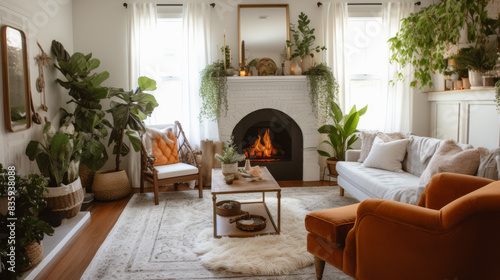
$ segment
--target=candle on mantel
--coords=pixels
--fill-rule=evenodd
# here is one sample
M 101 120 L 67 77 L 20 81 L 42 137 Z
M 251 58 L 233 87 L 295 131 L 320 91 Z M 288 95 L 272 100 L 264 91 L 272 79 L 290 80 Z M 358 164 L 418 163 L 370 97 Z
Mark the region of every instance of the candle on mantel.
M 224 72 L 226 69 L 226 52 L 225 48 L 226 44 L 225 41 L 226 37 L 225 32 L 225 28 L 224 31 L 224 41 L 223 48 L 224 64 Z
M 240 59 L 242 59 L 241 64 L 242 62 L 242 67 L 245 67 L 245 44 L 244 40 L 242 40 L 241 45 L 241 52 L 242 56 L 241 54 L 242 58 Z
M 240 76 L 245 76 L 246 74 L 247 73 L 243 70 L 241 71 L 240 72 Z

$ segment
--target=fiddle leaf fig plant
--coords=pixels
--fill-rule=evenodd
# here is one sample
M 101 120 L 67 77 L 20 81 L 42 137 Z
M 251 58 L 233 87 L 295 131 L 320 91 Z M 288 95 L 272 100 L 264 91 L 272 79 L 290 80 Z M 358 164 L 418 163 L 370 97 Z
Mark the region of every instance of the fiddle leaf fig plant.
M 114 98 L 110 105 L 110 109 L 106 111 L 112 114 L 113 123 L 108 145 L 114 144 L 112 153 L 116 155 L 115 162 L 115 171 L 120 171 L 120 157 L 129 154 L 130 148 L 124 141 L 125 136 L 128 138 L 134 150 L 138 153 L 141 149 L 141 142 L 140 138 L 146 131 L 144 120 L 151 115 L 154 110 L 158 105 L 157 101 L 153 95 L 144 91 L 153 91 L 157 88 L 155 80 L 143 76 L 138 79 L 138 87 L 136 90 L 126 91 L 120 88 L 110 88 L 108 98 Z
M 299 15 L 298 25 L 290 24 L 290 31 L 294 40 L 293 39 L 293 43 L 289 40 L 286 41 L 286 45 L 291 48 L 295 47 L 290 57 L 290 61 L 296 57 L 300 57 L 302 58 L 307 55 L 310 55 L 311 51 L 319 52 L 323 50 L 327 50 L 325 46 L 320 47 L 320 46 L 313 47 L 316 38 L 314 34 L 315 28 L 309 28 L 310 20 L 307 15 L 302 12 Z
M 328 151 L 318 149 L 318 153 L 322 156 L 325 156 L 337 161 L 345 161 L 345 151 L 352 149 L 351 145 L 358 139 L 358 135 L 354 134 L 358 132 L 357 128 L 360 117 L 364 115 L 367 110 L 367 105 L 358 111 L 354 105 L 348 114 L 344 115 L 339 105 L 335 101 L 330 101 L 330 109 L 329 116 L 332 120 L 334 124 L 326 124 L 320 127 L 317 131 L 321 134 L 326 134 L 329 139 L 322 142 L 322 143 L 326 144 L 333 149 L 333 153 L 331 155 Z
M 91 53 L 86 55 L 77 52 L 70 56 L 61 43 L 54 40 L 52 43 L 52 53 L 57 57 L 57 65 L 55 66 L 63 75 L 64 79 L 57 79 L 56 82 L 63 87 L 68 90 L 72 99 L 66 103 L 74 103 L 76 106 L 72 113 L 62 109 L 62 119 L 72 118 L 75 130 L 83 135 L 84 140 L 81 160 L 91 171 L 96 171 L 102 167 L 109 158 L 102 140 L 107 136 L 108 132 L 106 126 L 111 126 L 109 122 L 105 117 L 105 113 L 102 108 L 101 101 L 107 98 L 108 88 L 100 85 L 109 77 L 109 73 L 105 71 L 99 73 L 94 71 L 99 67 L 100 63 L 98 59 L 93 58 Z

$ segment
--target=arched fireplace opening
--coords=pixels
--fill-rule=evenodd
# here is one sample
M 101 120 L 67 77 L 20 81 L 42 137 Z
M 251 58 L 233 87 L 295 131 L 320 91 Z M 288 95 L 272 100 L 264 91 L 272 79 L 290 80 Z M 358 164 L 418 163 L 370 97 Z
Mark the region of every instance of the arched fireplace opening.
M 237 146 L 240 153 L 245 153 L 247 158 L 251 160 L 252 165 L 266 166 L 276 180 L 303 180 L 303 137 L 301 129 L 291 117 L 281 111 L 273 109 L 261 109 L 253 112 L 242 118 L 233 129 L 234 142 Z

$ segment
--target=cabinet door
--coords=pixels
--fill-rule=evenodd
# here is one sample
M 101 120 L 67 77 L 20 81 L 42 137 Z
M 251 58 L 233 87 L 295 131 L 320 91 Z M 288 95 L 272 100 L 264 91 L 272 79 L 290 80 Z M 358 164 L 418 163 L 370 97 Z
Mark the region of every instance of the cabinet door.
M 460 108 L 461 104 L 458 102 L 436 102 L 434 107 L 435 113 L 433 114 L 434 120 L 433 137 L 440 139 L 452 139 L 458 142 L 459 140 L 460 114 Z
M 468 107 L 468 140 L 467 142 L 475 147 L 484 147 L 490 149 L 499 147 L 500 123 L 499 114 L 494 103 L 471 103 Z

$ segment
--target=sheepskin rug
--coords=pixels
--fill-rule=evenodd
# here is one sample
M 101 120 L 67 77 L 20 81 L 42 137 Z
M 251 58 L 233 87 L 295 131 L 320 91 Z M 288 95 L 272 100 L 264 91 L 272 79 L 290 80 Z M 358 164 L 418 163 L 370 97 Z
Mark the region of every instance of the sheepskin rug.
M 204 199 L 199 199 L 196 191 L 160 192 L 160 205 L 154 206 L 153 194 L 134 194 L 114 227 L 85 272 L 81 279 L 227 279 L 231 278 L 248 279 L 315 279 L 315 271 L 312 257 L 306 250 L 306 232 L 304 226 L 304 217 L 308 212 L 351 204 L 358 202 L 348 194 L 339 198 L 337 186 L 320 187 L 282 188 L 281 211 L 281 234 L 248 238 L 213 238 L 212 201 L 210 191 L 204 191 Z M 234 199 L 241 201 L 255 201 L 261 199 L 261 194 L 236 194 L 220 196 L 217 200 Z M 336 268 L 326 265 L 323 279 L 352 279 Z M 267 193 L 266 202 L 274 218 L 276 209 L 276 193 Z

